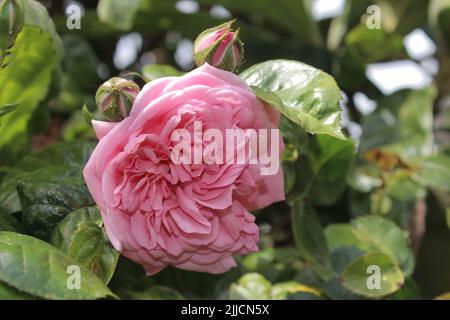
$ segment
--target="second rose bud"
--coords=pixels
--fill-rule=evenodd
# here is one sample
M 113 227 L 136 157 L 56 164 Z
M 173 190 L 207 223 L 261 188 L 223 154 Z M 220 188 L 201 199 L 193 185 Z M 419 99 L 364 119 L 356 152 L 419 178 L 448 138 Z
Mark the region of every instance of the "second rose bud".
M 232 28 L 234 21 L 230 21 L 216 27 L 206 30 L 199 35 L 195 41 L 194 46 L 194 59 L 197 66 L 200 66 L 206 63 L 218 68 L 232 72 L 236 72 L 242 63 L 243 57 L 243 45 L 239 38 L 239 29 L 234 31 Z

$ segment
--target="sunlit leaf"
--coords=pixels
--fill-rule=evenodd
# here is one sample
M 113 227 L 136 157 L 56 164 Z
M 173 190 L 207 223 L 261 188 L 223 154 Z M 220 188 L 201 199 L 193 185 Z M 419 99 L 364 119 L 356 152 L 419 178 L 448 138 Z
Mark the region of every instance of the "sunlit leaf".
M 282 113 L 288 118 L 302 127 L 308 132 L 314 134 L 325 134 L 341 139 L 346 139 L 341 131 L 341 110 L 340 106 L 341 94 L 337 84 L 331 76 L 322 71 L 297 61 L 279 60 L 270 60 L 250 67 L 240 75 L 252 88 L 255 94 L 261 99 L 274 107 Z
M 114 294 L 105 286 L 101 280 L 88 270 L 81 266 L 76 262 L 49 244 L 35 238 L 28 236 L 10 232 L 0 232 L 0 280 L 11 286 L 29 294 L 48 299 L 94 299 L 108 297 L 114 297 Z M 67 272 L 69 266 L 74 266 L 79 267 L 80 275 L 80 289 L 69 290 L 68 286 L 70 273 Z

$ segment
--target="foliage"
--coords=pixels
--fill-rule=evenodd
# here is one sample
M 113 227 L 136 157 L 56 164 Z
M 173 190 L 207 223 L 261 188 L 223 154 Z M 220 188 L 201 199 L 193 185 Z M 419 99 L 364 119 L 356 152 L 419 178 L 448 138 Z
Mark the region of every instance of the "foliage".
M 80 1 L 85 7 L 80 30 L 68 30 L 63 6 L 60 1 L 44 1 L 53 5 L 48 10 L 37 0 L 18 0 L 25 13 L 24 27 L 11 46 L 0 54 L 0 299 L 182 299 L 186 298 L 243 299 L 406 299 L 430 298 L 448 299 L 450 255 L 450 119 L 450 2 L 437 0 L 367 1 L 347 0 L 342 15 L 317 22 L 311 14 L 312 0 L 281 0 L 274 6 L 273 1 L 197 0 L 199 10 L 181 11 L 177 0 L 120 0 Z M 108 78 L 124 72 L 141 84 L 166 76 L 179 76 L 193 68 L 193 61 L 180 56 L 181 47 L 205 29 L 221 24 L 229 18 L 236 18 L 245 47 L 245 59 L 240 76 L 262 101 L 282 114 L 280 126 L 286 146 L 282 164 L 285 177 L 286 200 L 255 213 L 261 232 L 260 251 L 238 259 L 238 267 L 226 274 L 215 276 L 171 269 L 148 278 L 141 268 L 119 254 L 109 242 L 99 212 L 84 182 L 81 172 L 95 145 L 95 135 L 84 119 L 100 118 L 93 99 L 98 86 Z M 371 83 L 365 72 L 369 64 L 410 58 L 403 38 L 416 28 L 424 29 L 438 47 L 434 55 L 439 67 L 430 84 L 421 88 L 409 88 L 385 95 Z M 118 63 L 117 42 L 127 31 L 142 40 L 135 57 L 125 69 Z M 370 3 L 381 7 L 381 29 L 368 29 L 366 23 Z M 81 269 L 81 290 L 67 290 L 68 268 L 74 265 Z M 354 98 L 362 92 L 377 105 L 371 113 L 361 110 Z M 373 271 L 377 265 L 382 275 L 380 289 L 370 289 L 367 284 Z M 211 14 L 219 3 L 231 14 L 227 19 Z

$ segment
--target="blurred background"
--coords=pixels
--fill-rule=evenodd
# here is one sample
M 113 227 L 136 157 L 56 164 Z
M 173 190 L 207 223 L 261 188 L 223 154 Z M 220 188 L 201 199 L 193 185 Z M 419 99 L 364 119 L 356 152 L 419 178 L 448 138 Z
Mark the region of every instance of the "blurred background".
M 193 40 L 203 30 L 234 18 L 241 29 L 241 38 L 245 45 L 245 63 L 240 70 L 269 59 L 289 59 L 302 61 L 332 74 L 343 92 L 343 123 L 346 131 L 356 142 L 358 154 L 351 167 L 344 169 L 350 177 L 333 200 L 315 199 L 315 206 L 323 224 L 345 222 L 354 217 L 372 212 L 385 215 L 410 232 L 417 260 L 414 276 L 424 298 L 430 298 L 450 290 L 450 235 L 446 221 L 450 217 L 445 208 L 450 207 L 449 190 L 436 191 L 434 186 L 449 183 L 450 177 L 440 174 L 448 169 L 448 162 L 444 162 L 442 170 L 434 171 L 435 179 L 427 184 L 427 188 L 409 183 L 395 185 L 386 191 L 384 185 L 391 177 L 392 166 L 412 157 L 428 156 L 437 150 L 447 150 L 450 139 L 450 2 L 446 0 L 250 0 L 123 0 L 119 6 L 110 5 L 113 1 L 73 1 L 41 0 L 49 11 L 62 38 L 65 53 L 59 73 L 43 103 L 46 108 L 37 108 L 33 117 L 40 119 L 32 124 L 32 148 L 37 149 L 60 140 L 93 139 L 93 132 L 83 119 L 80 107 L 85 103 L 94 111 L 94 95 L 99 84 L 113 76 L 134 72 L 142 73 L 149 79 L 158 77 L 158 70 L 147 66 L 160 64 L 174 66 L 165 68 L 164 74 L 175 74 L 193 69 Z M 292 244 L 289 210 L 282 204 L 267 209 L 259 215 L 264 248 L 281 247 Z M 247 259 L 244 263 L 249 271 L 265 255 L 275 265 L 277 259 L 288 259 L 289 251 L 274 256 L 263 250 L 262 256 Z M 290 274 L 264 272 L 257 269 L 272 281 L 290 278 Z M 12 163 L 24 155 L 23 150 L 9 150 L 7 162 Z M 158 276 L 164 282 L 167 271 Z M 329 192 L 325 185 L 319 192 Z M 308 166 L 309 158 L 300 164 Z M 378 171 L 373 175 L 374 165 Z M 77 22 L 78 13 L 82 19 Z

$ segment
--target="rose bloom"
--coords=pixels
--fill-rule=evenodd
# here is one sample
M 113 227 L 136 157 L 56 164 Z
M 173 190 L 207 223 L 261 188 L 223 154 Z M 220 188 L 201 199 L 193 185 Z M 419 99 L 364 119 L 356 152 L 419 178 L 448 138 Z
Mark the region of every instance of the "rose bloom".
M 260 164 L 178 164 L 171 161 L 171 151 L 178 142 L 171 139 L 171 134 L 178 129 L 186 129 L 192 132 L 194 121 L 201 121 L 204 129 L 215 128 L 223 132 L 227 129 L 277 129 L 279 118 L 278 112 L 260 102 L 245 83 L 236 75 L 205 64 L 184 76 L 162 78 L 148 83 L 137 96 L 129 116 L 119 123 L 92 121 L 99 142 L 84 170 L 84 176 L 88 187 L 100 210 L 109 239 L 115 248 L 127 257 L 144 266 L 149 276 L 170 265 L 183 269 L 217 274 L 225 272 L 236 265 L 232 256 L 258 251 L 259 232 L 254 216 L 249 212 L 284 199 L 283 173 L 280 168 L 275 175 L 260 175 Z M 281 156 L 284 146 L 280 137 L 279 148 Z

